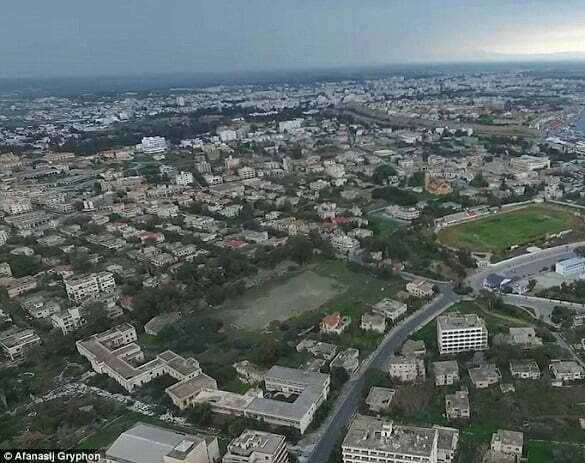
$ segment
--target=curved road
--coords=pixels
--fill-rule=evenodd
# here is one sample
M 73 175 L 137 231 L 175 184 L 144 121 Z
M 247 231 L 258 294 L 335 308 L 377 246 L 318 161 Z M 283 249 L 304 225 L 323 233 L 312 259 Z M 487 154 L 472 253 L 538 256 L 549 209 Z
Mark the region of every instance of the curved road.
M 441 294 L 434 300 L 412 315 L 388 333 L 378 348 L 361 367 L 357 375 L 352 377 L 346 384 L 334 409 L 320 430 L 321 436 L 308 459 L 308 463 L 323 463 L 327 462 L 337 441 L 357 412 L 359 407 L 360 401 L 365 384 L 365 371 L 370 368 L 381 369 L 391 354 L 398 350 L 404 341 L 412 334 L 455 303 L 464 298 L 454 293 L 450 284 L 443 283 L 438 285 Z

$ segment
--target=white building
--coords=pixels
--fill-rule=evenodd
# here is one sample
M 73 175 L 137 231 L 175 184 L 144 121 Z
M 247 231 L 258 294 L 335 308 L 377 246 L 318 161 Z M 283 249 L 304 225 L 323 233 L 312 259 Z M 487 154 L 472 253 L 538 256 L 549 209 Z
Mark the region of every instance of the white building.
M 239 168 L 237 172 L 239 177 L 243 179 L 248 179 L 255 178 L 256 176 L 256 171 L 254 168 L 250 167 L 241 167 L 243 168 Z
M 65 286 L 69 299 L 74 303 L 80 303 L 86 300 L 97 297 L 102 293 L 112 292 L 116 288 L 116 284 L 113 273 L 107 272 L 100 272 L 98 273 L 71 277 L 65 280 Z
M 285 437 L 281 435 L 258 431 L 250 430 L 246 430 L 241 435 L 230 442 L 227 449 L 227 453 L 223 456 L 222 463 L 289 463 Z
M 2 229 L 0 229 L 0 246 L 5 245 L 8 240 L 9 236 L 7 231 Z
M 217 437 L 203 436 L 196 436 L 140 422 L 127 431 L 121 434 L 105 452 L 105 463 L 217 463 L 221 460 Z
M 206 182 L 209 186 L 218 185 L 223 183 L 223 177 L 218 175 L 205 174 L 203 177 Z
M 26 213 L 32 211 L 32 205 L 30 199 L 26 198 L 11 198 L 3 201 L 2 206 L 3 211 L 10 215 L 14 215 Z
M 341 234 L 336 234 L 331 237 L 331 243 L 334 249 L 340 253 L 346 255 L 350 255 L 354 253 L 359 250 L 360 244 L 358 240 L 350 237 L 347 235 L 339 233 Z
M 66 309 L 52 315 L 51 318 L 52 325 L 56 328 L 60 329 L 64 335 L 66 335 L 74 331 L 80 327 L 85 322 L 81 315 L 79 307 L 71 307 L 73 308 Z
M 395 425 L 392 420 L 358 415 L 353 421 L 342 444 L 343 463 L 362 463 L 368 461 L 374 461 L 378 463 L 438 463 L 438 451 L 439 431 L 435 429 Z
M 34 330 L 30 329 L 18 329 L 14 330 L 12 329 L 0 334 L 0 347 L 7 357 L 11 360 L 15 360 L 23 357 L 27 348 L 41 343 L 41 340 Z
M 511 166 L 518 169 L 532 171 L 541 169 L 550 168 L 551 163 L 549 158 L 545 157 L 538 157 L 527 155 L 523 155 L 519 157 L 511 159 Z
M 302 127 L 303 119 L 294 119 L 296 120 L 283 121 L 278 123 L 278 129 L 280 133 L 289 132 L 300 129 Z
M 461 352 L 486 350 L 488 347 L 488 332 L 484 321 L 476 315 L 472 314 L 461 314 L 455 313 L 438 317 L 437 322 L 437 337 L 441 356 L 442 355 L 456 354 Z
M 165 138 L 156 136 L 157 137 L 143 137 L 141 144 L 137 145 L 137 150 L 142 152 L 146 154 L 153 154 L 162 153 L 167 150 L 167 142 Z
M 194 180 L 193 178 L 193 174 L 191 172 L 181 171 L 180 173 L 176 175 L 175 179 L 175 183 L 180 186 L 187 186 L 193 184 Z
M 585 273 L 585 257 L 574 257 L 576 258 L 567 259 L 556 263 L 555 268 L 555 272 L 563 276 L 567 276 L 580 275 L 581 273 Z

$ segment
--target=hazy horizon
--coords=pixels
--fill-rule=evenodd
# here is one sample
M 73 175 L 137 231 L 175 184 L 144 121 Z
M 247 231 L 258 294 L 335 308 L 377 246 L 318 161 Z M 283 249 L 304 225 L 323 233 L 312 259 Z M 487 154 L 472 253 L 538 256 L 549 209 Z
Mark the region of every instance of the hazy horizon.
M 358 3 L 347 0 L 298 0 L 294 2 L 278 0 L 202 0 L 195 2 L 184 0 L 136 0 L 91 2 L 21 0 L 4 7 L 0 22 L 0 78 L 45 78 L 99 76 L 161 75 L 176 73 L 192 73 L 276 71 L 401 64 L 487 62 L 515 60 L 585 59 L 585 3 L 575 0 L 549 2 L 542 0 L 494 0 L 488 4 L 474 0 L 422 0 L 403 5 L 389 0 L 365 0 Z

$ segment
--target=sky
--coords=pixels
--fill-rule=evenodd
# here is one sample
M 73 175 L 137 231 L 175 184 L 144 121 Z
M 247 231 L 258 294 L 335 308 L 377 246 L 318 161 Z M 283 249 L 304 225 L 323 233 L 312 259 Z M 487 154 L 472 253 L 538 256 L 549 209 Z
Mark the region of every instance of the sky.
M 384 64 L 518 59 L 553 54 L 566 57 L 585 56 L 585 0 L 573 0 L 2 0 L 0 11 L 0 78 L 118 75 L 277 70 Z

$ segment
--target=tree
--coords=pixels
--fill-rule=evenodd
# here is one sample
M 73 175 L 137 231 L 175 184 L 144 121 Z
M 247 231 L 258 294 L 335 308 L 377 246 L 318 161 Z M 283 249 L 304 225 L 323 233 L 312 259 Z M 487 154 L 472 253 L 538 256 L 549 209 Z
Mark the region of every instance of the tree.
M 205 426 L 208 422 L 211 417 L 211 408 L 210 404 L 206 403 L 196 403 L 186 411 L 188 421 L 192 424 L 196 426 Z
M 484 177 L 482 172 L 481 171 L 476 174 L 472 180 L 471 179 L 470 185 L 477 188 L 483 188 L 488 187 L 489 183 Z
M 386 185 L 389 177 L 396 176 L 397 174 L 396 170 L 392 166 L 388 164 L 384 164 L 377 167 L 374 172 L 372 176 L 372 181 L 379 185 Z

